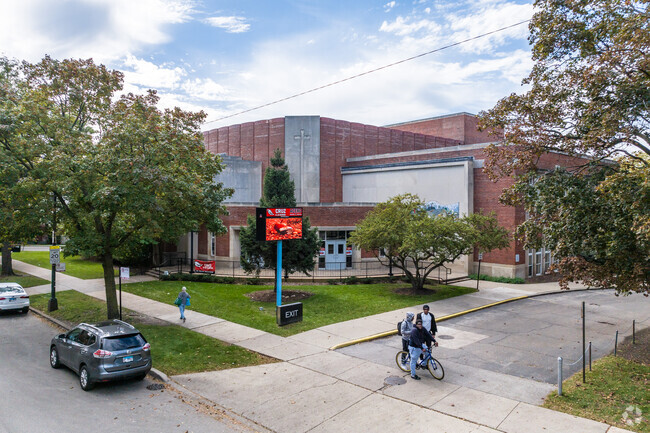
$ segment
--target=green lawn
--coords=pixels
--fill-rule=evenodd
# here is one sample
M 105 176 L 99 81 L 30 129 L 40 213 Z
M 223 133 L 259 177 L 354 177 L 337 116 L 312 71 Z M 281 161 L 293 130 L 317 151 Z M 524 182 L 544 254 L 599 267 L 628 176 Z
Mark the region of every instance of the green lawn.
M 451 286 L 438 286 L 428 294 L 416 296 L 395 294 L 394 289 L 408 285 L 404 283 L 363 285 L 325 285 L 285 286 L 284 290 L 299 290 L 314 293 L 310 298 L 303 300 L 303 321 L 282 327 L 276 325 L 275 302 L 258 302 L 250 300 L 245 294 L 255 291 L 273 289 L 269 286 L 258 286 L 169 281 L 156 281 L 122 285 L 123 290 L 135 294 L 169 304 L 173 303 L 182 286 L 186 286 L 191 296 L 191 306 L 188 307 L 190 320 L 192 310 L 282 336 L 287 336 L 335 323 L 438 300 L 473 292 L 476 289 Z
M 237 346 L 231 345 L 176 325 L 165 325 L 153 324 L 144 317 L 127 310 L 122 312 L 124 320 L 131 323 L 139 329 L 150 344 L 154 367 L 169 375 L 226 369 L 275 362 L 275 360 Z M 106 307 L 104 302 L 75 291 L 64 291 L 57 294 L 59 310 L 47 313 L 55 318 L 75 324 L 82 322 L 92 323 L 106 320 Z M 42 311 L 46 311 L 49 294 L 30 296 L 31 306 Z
M 595 362 L 592 366 L 592 371 L 587 373 L 587 384 L 582 384 L 582 371 L 563 382 L 563 391 L 562 396 L 558 396 L 556 391 L 550 394 L 546 399 L 544 407 L 610 424 L 617 427 L 645 433 L 650 432 L 650 401 L 648 392 L 650 381 L 650 366 L 624 359 L 621 357 L 607 356 Z M 637 413 L 637 408 L 641 413 L 640 417 Z M 623 416 L 627 410 L 628 416 Z M 632 424 L 626 424 L 626 419 Z
M 79 256 L 70 256 L 66 257 L 61 257 L 61 262 L 66 264 L 66 269 L 65 273 L 72 276 L 83 279 L 93 279 L 104 278 L 103 269 L 101 263 L 82 258 Z M 12 258 L 23 262 L 47 269 L 51 269 L 52 266 L 49 261 L 49 251 L 22 251 L 18 253 L 12 253 Z M 117 270 L 115 274 L 117 277 Z
M 13 276 L 0 276 L 0 282 L 14 282 L 19 284 L 24 288 L 42 285 L 45 284 L 50 284 L 50 281 L 33 276 L 19 273 L 15 272 L 17 274 Z

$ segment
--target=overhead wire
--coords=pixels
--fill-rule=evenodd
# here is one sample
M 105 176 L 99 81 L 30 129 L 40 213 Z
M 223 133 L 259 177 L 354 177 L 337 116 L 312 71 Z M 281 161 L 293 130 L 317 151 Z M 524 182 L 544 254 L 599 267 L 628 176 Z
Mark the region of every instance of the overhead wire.
M 469 42 L 521 25 L 531 21 L 531 18 L 523 21 L 472 37 L 459 41 L 413 56 L 385 65 L 354 75 L 338 80 L 298 93 L 270 102 L 244 110 L 212 120 L 204 122 L 207 124 L 213 123 L 254 111 L 311 93 L 330 87 L 385 69 L 416 59 L 447 49 Z

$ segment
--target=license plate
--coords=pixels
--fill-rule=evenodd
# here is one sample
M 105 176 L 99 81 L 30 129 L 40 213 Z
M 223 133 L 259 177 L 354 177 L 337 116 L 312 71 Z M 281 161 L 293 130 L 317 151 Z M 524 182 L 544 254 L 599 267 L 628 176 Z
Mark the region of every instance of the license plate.
M 16 300 L 16 298 L 10 298 L 8 299 L 10 303 L 11 302 L 12 302 Z
M 133 362 L 133 356 L 129 356 L 127 357 L 123 357 L 122 359 L 124 364 L 125 363 L 129 363 Z

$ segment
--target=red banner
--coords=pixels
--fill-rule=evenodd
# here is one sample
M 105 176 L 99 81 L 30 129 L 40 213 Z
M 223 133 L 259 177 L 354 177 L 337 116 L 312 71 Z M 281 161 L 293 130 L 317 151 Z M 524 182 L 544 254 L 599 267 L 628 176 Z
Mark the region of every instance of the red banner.
M 203 273 L 207 273 L 214 274 L 216 268 L 215 261 L 208 261 L 194 260 L 194 272 Z

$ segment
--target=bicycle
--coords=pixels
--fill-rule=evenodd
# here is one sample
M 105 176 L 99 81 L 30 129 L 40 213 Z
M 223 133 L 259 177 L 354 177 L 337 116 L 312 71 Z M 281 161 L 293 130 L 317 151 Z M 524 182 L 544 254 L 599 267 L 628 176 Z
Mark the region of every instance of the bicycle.
M 438 360 L 432 357 L 430 350 L 423 350 L 424 357 L 416 363 L 416 369 L 427 369 L 434 378 L 441 381 L 444 377 L 444 369 Z M 396 356 L 396 363 L 401 370 L 405 372 L 410 372 L 410 353 L 407 351 L 399 351 Z M 405 361 L 402 364 L 402 356 L 404 356 Z

